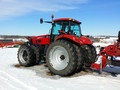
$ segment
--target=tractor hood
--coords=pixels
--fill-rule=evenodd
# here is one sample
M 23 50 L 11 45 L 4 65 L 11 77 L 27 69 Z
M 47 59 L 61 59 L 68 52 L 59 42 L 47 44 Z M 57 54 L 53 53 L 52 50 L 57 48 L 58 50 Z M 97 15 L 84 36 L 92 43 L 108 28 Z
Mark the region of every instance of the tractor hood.
M 28 39 L 30 43 L 34 44 L 38 44 L 43 45 L 50 44 L 50 35 L 47 34 L 45 35 L 36 36 L 28 37 L 26 38 Z
M 47 34 L 45 35 L 33 36 L 25 37 L 29 40 L 32 38 L 36 39 L 35 38 L 37 39 L 38 38 L 48 37 L 51 36 Z

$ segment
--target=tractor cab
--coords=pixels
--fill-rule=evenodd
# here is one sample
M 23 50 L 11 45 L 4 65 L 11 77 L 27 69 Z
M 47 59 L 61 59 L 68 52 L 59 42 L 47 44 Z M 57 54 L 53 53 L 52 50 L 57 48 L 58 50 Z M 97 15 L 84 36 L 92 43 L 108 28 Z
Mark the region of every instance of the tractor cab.
M 70 18 L 59 18 L 61 19 L 57 19 L 53 20 L 52 28 L 51 31 L 51 35 L 50 33 L 51 37 L 51 42 L 53 42 L 57 36 L 61 35 L 62 34 L 68 34 L 73 35 L 79 37 L 81 36 L 81 30 L 80 26 L 81 22 L 78 21 Z
M 43 21 L 42 17 L 40 20 L 41 25 L 43 22 L 47 23 L 51 23 L 52 25 L 51 31 L 50 34 L 50 43 L 56 40 L 56 38 L 60 37 L 60 35 L 62 39 L 63 38 L 65 37 L 66 38 L 72 39 L 73 37 L 78 39 L 79 38 L 82 36 L 81 31 L 80 24 L 82 23 L 77 20 L 70 18 L 62 18 L 54 19 L 53 21 L 54 16 L 52 15 L 51 19 L 52 17 L 52 21 Z M 78 40 L 77 40 L 78 42 L 80 41 Z M 62 37 L 63 36 L 64 34 L 64 37 Z

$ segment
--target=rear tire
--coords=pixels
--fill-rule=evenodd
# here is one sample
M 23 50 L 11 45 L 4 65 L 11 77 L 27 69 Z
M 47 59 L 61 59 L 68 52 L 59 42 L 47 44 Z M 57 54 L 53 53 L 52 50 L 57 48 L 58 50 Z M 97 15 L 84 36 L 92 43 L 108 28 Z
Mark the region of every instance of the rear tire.
M 46 60 L 49 70 L 54 74 L 56 74 L 62 76 L 67 76 L 73 74 L 74 74 L 75 71 L 77 66 L 77 57 L 75 49 L 73 45 L 69 42 L 65 40 L 59 40 L 55 42 L 54 42 L 51 44 L 50 45 L 47 50 L 46 56 Z
M 78 60 L 76 71 L 76 73 L 80 72 L 82 70 L 83 62 L 83 57 L 82 48 L 81 47 L 74 44 L 75 50 L 76 48 L 77 56 L 78 57 L 77 60 L 78 58 L 77 62 Z
M 82 47 L 84 55 L 84 61 L 86 65 L 91 66 L 91 64 L 95 62 L 97 56 L 95 47 L 92 45 L 83 45 Z
M 21 45 L 18 51 L 17 57 L 18 57 L 19 64 L 26 67 L 35 65 L 35 60 L 34 59 L 35 57 L 34 52 L 32 48 L 26 44 L 22 44 L 24 45 Z

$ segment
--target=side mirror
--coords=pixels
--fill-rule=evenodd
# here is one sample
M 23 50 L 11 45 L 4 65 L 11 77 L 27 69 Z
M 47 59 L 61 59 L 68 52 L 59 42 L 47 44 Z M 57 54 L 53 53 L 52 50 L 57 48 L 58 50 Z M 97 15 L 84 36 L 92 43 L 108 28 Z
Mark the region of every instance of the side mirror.
M 43 18 L 40 18 L 40 24 L 44 23 L 42 22 L 49 23 L 53 24 L 53 22 L 54 15 L 51 16 L 52 20 L 52 21 L 43 21 Z
M 52 20 L 54 17 L 54 15 L 51 15 Z
M 40 24 L 44 23 L 43 22 L 43 18 L 40 18 Z

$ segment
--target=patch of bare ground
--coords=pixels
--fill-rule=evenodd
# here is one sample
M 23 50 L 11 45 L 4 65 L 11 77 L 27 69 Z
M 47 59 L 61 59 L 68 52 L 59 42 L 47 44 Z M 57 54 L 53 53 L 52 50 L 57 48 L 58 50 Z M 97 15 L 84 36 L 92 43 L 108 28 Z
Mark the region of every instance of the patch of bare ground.
M 43 75 L 52 77 L 53 76 L 57 76 L 49 71 L 47 66 L 45 65 L 47 64 L 41 64 L 29 67 L 25 67 L 20 65 L 21 64 L 15 64 L 14 67 L 19 68 L 32 70 L 36 72 L 36 75 L 40 76 L 44 76 Z M 73 74 L 75 75 L 67 76 L 70 77 L 76 77 L 84 75 L 88 75 L 87 74 L 92 72 L 90 71 L 80 71 L 80 72 Z
M 20 65 L 21 64 L 16 64 L 13 66 L 17 68 L 31 70 L 35 72 L 37 76 L 41 77 L 46 78 L 58 79 L 62 77 L 61 76 L 53 74 L 54 73 L 51 73 L 46 65 L 47 64 L 41 64 L 29 67 L 25 67 Z M 102 74 L 99 74 L 99 73 L 92 70 L 83 70 L 70 76 L 63 77 L 66 78 L 70 78 L 77 77 L 81 76 L 88 75 L 100 76 L 105 77 L 109 75 L 111 75 L 111 74 L 106 72 L 102 72 Z
M 15 64 L 14 67 L 19 68 L 22 66 L 19 64 Z

